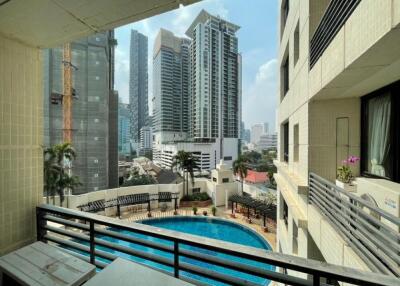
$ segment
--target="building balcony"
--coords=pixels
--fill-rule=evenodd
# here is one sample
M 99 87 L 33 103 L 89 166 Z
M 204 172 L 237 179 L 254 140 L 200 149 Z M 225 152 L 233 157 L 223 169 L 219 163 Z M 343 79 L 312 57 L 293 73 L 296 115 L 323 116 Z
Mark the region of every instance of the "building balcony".
M 310 76 L 309 80 L 310 84 L 309 89 L 310 97 L 322 98 L 353 97 L 361 96 L 370 92 L 379 87 L 387 85 L 398 78 L 400 52 L 398 48 L 400 42 L 399 18 L 397 14 L 400 8 L 398 1 L 389 1 L 382 3 L 378 1 L 342 0 L 330 0 L 318 23 L 310 25 L 309 58 Z M 321 1 L 312 1 L 310 15 L 318 14 L 318 8 L 313 8 Z
M 93 264 L 99 269 L 103 269 L 112 261 L 121 256 L 138 258 L 145 265 L 196 285 L 202 284 L 194 277 L 201 277 L 232 285 L 257 285 L 240 276 L 244 274 L 292 285 L 330 285 L 321 282 L 327 279 L 332 279 L 356 285 L 398 285 L 398 279 L 388 275 L 376 274 L 301 258 L 207 238 L 200 237 L 145 225 L 128 223 L 98 215 L 47 205 L 39 205 L 37 209 L 37 239 L 43 242 L 56 245 L 70 254 Z M 297 272 L 309 275 L 310 279 L 303 279 L 276 271 L 267 270 L 262 264 L 268 264 L 280 269 L 290 269 Z M 209 265 L 215 265 L 230 270 L 223 273 L 209 269 Z M 239 257 L 241 262 L 229 260 L 227 256 Z M 257 261 L 259 264 L 246 264 L 246 260 Z M 138 247 L 127 247 L 126 245 L 135 245 Z M 143 251 L 144 247 L 151 251 Z

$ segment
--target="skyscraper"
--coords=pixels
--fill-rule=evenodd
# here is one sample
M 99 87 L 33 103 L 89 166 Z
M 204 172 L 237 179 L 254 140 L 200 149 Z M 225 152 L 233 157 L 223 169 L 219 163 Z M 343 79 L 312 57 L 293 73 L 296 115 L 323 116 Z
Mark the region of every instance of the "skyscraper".
M 130 120 L 129 105 L 125 103 L 120 102 L 119 104 L 118 113 L 118 151 L 120 155 L 130 155 Z
M 188 29 L 186 35 L 192 38 L 192 42 L 190 46 L 191 66 L 190 129 L 192 138 L 216 138 L 219 146 L 219 158 L 233 156 L 225 156 L 227 152 L 232 154 L 229 150 L 233 150 L 238 143 L 241 115 L 241 71 L 241 59 L 238 49 L 238 39 L 235 34 L 240 27 L 234 24 L 212 15 L 202 10 Z
M 190 40 L 186 38 L 181 38 L 174 36 L 172 32 L 161 29 L 156 38 L 154 46 L 153 63 L 153 131 L 159 135 L 162 134 L 163 140 L 186 139 L 189 125 L 189 111 L 188 107 L 189 101 L 189 50 Z
M 130 123 L 130 130 L 131 138 L 134 144 L 138 144 L 140 140 L 140 129 L 147 124 L 148 118 L 148 40 L 146 36 L 135 30 L 131 30 L 130 49 L 130 67 L 129 90 L 129 106 L 131 118 Z
M 83 185 L 73 190 L 76 194 L 105 189 L 113 186 L 114 178 L 109 178 L 109 175 L 116 174 L 118 180 L 117 167 L 117 159 L 112 151 L 117 148 L 116 143 L 109 137 L 114 135 L 110 130 L 116 130 L 116 112 L 114 112 L 115 98 L 116 94 L 113 90 L 113 51 L 115 42 L 112 31 L 96 34 L 71 43 L 72 63 L 75 68 L 72 73 L 72 86 L 76 94 L 72 106 L 72 126 L 73 130 L 72 143 L 77 153 L 77 157 L 72 166 L 72 173 L 78 176 Z M 62 47 L 44 50 L 44 142 L 47 147 L 63 142 L 63 119 L 62 100 L 63 86 L 63 51 Z M 109 165 L 110 161 L 115 162 L 115 166 Z M 114 172 L 109 171 L 115 167 Z

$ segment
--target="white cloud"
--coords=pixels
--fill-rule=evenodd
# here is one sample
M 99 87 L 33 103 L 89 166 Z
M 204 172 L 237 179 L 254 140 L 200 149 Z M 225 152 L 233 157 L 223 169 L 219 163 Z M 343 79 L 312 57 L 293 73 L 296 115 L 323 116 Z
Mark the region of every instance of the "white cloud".
M 248 88 L 244 88 L 242 94 L 242 112 L 243 118 L 247 125 L 247 128 L 256 123 L 269 122 L 271 126 L 275 126 L 276 99 L 277 97 L 277 59 L 272 59 L 259 66 L 257 73 L 254 79 L 251 83 Z

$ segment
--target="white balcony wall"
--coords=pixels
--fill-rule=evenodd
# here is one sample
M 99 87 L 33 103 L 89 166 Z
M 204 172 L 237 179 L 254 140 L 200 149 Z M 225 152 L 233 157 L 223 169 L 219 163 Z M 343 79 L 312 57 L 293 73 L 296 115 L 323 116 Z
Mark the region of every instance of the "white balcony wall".
M 15 249 L 35 239 L 35 207 L 42 197 L 43 189 L 43 177 L 42 173 L 43 167 L 42 149 L 43 127 L 43 109 L 41 73 L 42 72 L 41 53 L 39 49 L 27 46 L 0 36 L 0 255 Z

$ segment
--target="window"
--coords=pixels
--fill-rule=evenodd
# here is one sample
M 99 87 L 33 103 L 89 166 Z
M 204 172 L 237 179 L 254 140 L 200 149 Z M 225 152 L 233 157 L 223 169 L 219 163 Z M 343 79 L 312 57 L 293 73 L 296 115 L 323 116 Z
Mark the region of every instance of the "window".
M 232 160 L 232 156 L 224 156 L 224 161 L 231 161 Z
M 294 149 L 293 160 L 294 162 L 298 162 L 299 160 L 299 124 L 295 124 L 293 129 L 294 143 Z
M 299 21 L 296 26 L 296 28 L 294 34 L 294 53 L 293 57 L 294 61 L 294 65 L 295 67 L 297 63 L 299 58 Z
M 213 177 L 212 180 L 213 178 L 213 182 L 217 182 L 217 178 Z
M 398 95 L 400 91 L 400 81 L 372 93 L 362 98 L 362 135 L 361 144 L 362 148 L 361 153 L 361 169 L 363 175 L 368 176 L 385 178 L 400 183 L 400 134 L 397 127 L 400 126 L 400 100 Z
M 289 122 L 288 122 L 283 125 L 283 160 L 286 162 L 290 161 L 289 160 Z
M 223 178 L 222 181 L 224 183 L 228 183 L 229 182 L 229 178 Z
M 286 202 L 283 198 L 282 196 L 283 208 L 283 219 L 285 223 L 285 226 L 288 227 L 288 206 Z
M 293 254 L 297 255 L 298 253 L 298 228 L 294 220 L 292 221 L 293 231 L 292 246 L 292 250 Z
M 288 54 L 282 66 L 281 71 L 282 80 L 283 90 L 283 94 L 282 98 L 285 96 L 289 89 L 289 57 Z
M 195 193 L 200 193 L 200 188 L 193 188 L 192 191 L 193 195 Z
M 289 0 L 283 0 L 282 3 L 281 13 L 282 23 L 282 33 L 283 35 L 283 31 L 286 24 L 287 19 L 289 12 Z

